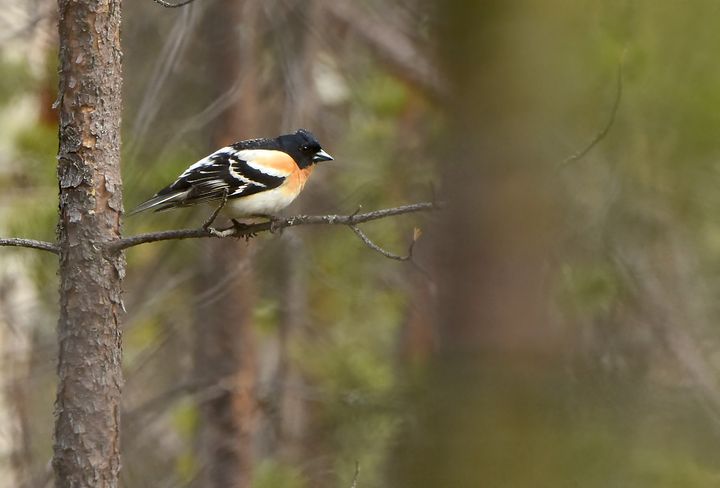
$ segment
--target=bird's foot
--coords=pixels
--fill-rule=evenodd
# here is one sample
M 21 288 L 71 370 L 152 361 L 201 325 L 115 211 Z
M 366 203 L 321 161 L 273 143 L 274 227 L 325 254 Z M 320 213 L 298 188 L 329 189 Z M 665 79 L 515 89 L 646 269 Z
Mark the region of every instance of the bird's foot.
M 209 227 L 203 227 L 204 230 L 208 232 L 212 236 L 222 238 L 228 237 L 234 235 L 236 232 L 234 225 L 228 228 L 221 229 L 217 229 L 213 227 L 207 226 Z
M 252 227 L 252 225 L 241 222 L 236 219 L 232 218 L 231 220 L 233 224 L 230 230 L 232 230 L 238 238 L 243 237 L 245 238 L 246 242 L 255 237 L 258 234 L 255 232 L 248 232 L 248 229 Z
M 252 217 L 259 218 L 267 219 L 270 223 L 270 227 L 269 229 L 270 233 L 274 234 L 282 230 L 283 227 L 279 224 L 283 221 L 281 217 L 270 214 L 253 214 Z
M 233 218 L 231 219 L 232 225 L 222 228 L 215 228 L 208 225 L 203 225 L 203 229 L 211 235 L 215 237 L 222 238 L 234 236 L 238 238 L 243 237 L 247 240 L 255 236 L 257 234 L 246 230 L 251 227 L 250 225 L 239 221 Z

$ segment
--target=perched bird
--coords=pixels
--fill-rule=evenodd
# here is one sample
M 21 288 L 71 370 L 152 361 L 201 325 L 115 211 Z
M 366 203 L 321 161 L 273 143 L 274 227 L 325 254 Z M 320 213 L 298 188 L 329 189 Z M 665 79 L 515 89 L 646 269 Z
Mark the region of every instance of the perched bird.
M 219 204 L 226 200 L 228 209 L 234 217 L 255 216 L 271 217 L 290 204 L 301 192 L 316 163 L 334 160 L 320 145 L 314 136 L 308 131 L 301 129 L 294 133 L 282 135 L 273 139 L 256 139 L 241 141 L 220 149 L 188 167 L 173 183 L 159 191 L 151 198 L 137 207 L 131 214 L 151 209 L 158 211 L 204 203 Z

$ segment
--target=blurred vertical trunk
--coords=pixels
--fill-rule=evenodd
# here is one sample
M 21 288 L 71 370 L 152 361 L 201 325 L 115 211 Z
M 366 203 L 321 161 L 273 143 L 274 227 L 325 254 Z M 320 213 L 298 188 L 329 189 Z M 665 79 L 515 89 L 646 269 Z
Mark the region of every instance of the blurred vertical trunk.
M 514 47 L 514 37 L 522 36 L 522 17 L 529 8 L 519 1 L 510 5 L 498 0 L 475 2 L 456 0 L 442 5 L 444 19 L 441 58 L 450 77 L 455 95 L 448 102 L 448 132 L 441 162 L 442 187 L 447 206 L 438 229 L 439 241 L 437 260 L 440 282 L 439 324 L 441 347 L 444 353 L 455 355 L 526 353 L 533 355 L 554 351 L 555 343 L 545 310 L 547 296 L 543 271 L 549 252 L 552 216 L 549 195 L 554 168 L 545 160 L 534 120 L 538 102 L 534 93 L 536 85 L 525 81 L 525 69 L 531 69 L 525 54 Z
M 470 2 L 459 0 L 443 5 L 444 22 L 441 54 L 457 95 L 448 103 L 450 121 L 442 160 L 443 198 L 448 204 L 438 227 L 439 242 L 436 258 L 439 274 L 439 324 L 441 353 L 455 357 L 504 356 L 515 354 L 532 359 L 552 356 L 561 343 L 550 325 L 547 307 L 548 294 L 546 266 L 551 244 L 553 217 L 551 200 L 553 167 L 544 155 L 534 118 L 538 108 L 533 85 L 522 81 L 528 67 L 524 52 L 514 51 L 513 40 L 522 17 L 522 7 L 508 5 L 500 1 Z
M 214 385 L 209 396 L 200 400 L 200 462 L 203 472 L 198 486 L 206 488 L 247 488 L 251 486 L 254 460 L 253 446 L 257 407 L 256 392 L 257 375 L 256 340 L 251 319 L 255 292 L 254 280 L 247 243 L 229 239 L 215 240 L 204 241 L 200 267 L 200 293 L 206 295 L 206 300 L 198 304 L 196 323 L 196 370 L 201 382 Z M 210 6 L 206 14 L 207 31 L 210 35 L 212 52 L 208 54 L 217 62 L 212 75 L 219 95 L 232 91 L 237 94 L 213 131 L 213 148 L 249 137 L 256 137 L 260 129 L 260 120 L 257 63 L 257 36 L 258 6 L 249 2 L 237 1 Z
M 448 120 L 445 142 L 438 156 L 442 177 L 442 198 L 447 206 L 432 233 L 438 237 L 434 261 L 438 276 L 438 305 L 437 314 L 438 348 L 422 391 L 433 393 L 417 399 L 409 408 L 421 418 L 419 429 L 403 432 L 397 452 L 394 486 L 432 487 L 531 486 L 511 483 L 512 469 L 524 469 L 521 455 L 508 448 L 508 442 L 530 443 L 546 392 L 536 390 L 552 367 L 560 344 L 547 315 L 546 259 L 549 250 L 553 212 L 549 197 L 552 167 L 544 160 L 532 119 L 537 108 L 530 84 L 517 81 L 527 79 L 523 58 L 513 48 L 513 36 L 520 35 L 517 2 L 456 0 L 436 4 L 441 16 L 440 55 L 454 95 L 445 102 Z
M 201 260 L 200 285 L 202 292 L 215 291 L 197 306 L 196 328 L 196 373 L 201 383 L 209 385 L 206 395 L 200 395 L 199 461 L 202 467 L 202 474 L 198 486 L 210 488 L 242 488 L 251 486 L 253 462 L 253 435 L 256 404 L 256 373 L 255 340 L 251 317 L 253 299 L 252 270 L 247 260 L 247 254 L 243 249 L 244 244 L 226 240 L 211 240 L 205 245 Z
M 30 377 L 30 362 L 33 344 L 31 334 L 33 325 L 30 312 L 31 304 L 36 307 L 38 299 L 33 286 L 26 277 L 28 270 L 22 261 L 9 257 L 0 260 L 1 269 L 0 282 L 0 382 L 4 387 L 0 391 L 0 436 L 0 486 L 30 487 L 31 472 L 33 459 L 30 443 L 30 416 L 28 388 Z
M 59 0 L 59 142 L 57 170 L 59 185 L 59 219 L 58 226 L 60 293 L 60 315 L 58 324 L 59 354 L 53 465 L 57 487 L 79 488 L 86 487 L 102 488 L 117 487 L 120 467 L 119 424 L 120 394 L 122 382 L 120 317 L 122 313 L 121 295 L 124 260 L 121 254 L 109 255 L 103 251 L 103 244 L 119 238 L 122 207 L 120 164 L 120 133 L 122 78 L 120 38 L 121 4 L 120 0 Z
M 293 347 L 302 339 L 308 320 L 308 292 L 305 242 L 296 235 L 285 234 L 282 241 L 284 255 L 280 271 L 283 284 L 281 314 L 277 339 L 278 358 L 273 383 L 273 396 L 276 400 L 275 411 L 272 417 L 274 437 L 268 452 L 283 462 L 293 465 L 301 464 L 311 447 L 306 435 L 310 418 L 304 393 L 307 386 L 305 380 L 292 356 Z M 294 21 L 285 29 L 281 39 L 286 74 L 285 79 L 286 93 L 282 127 L 289 132 L 302 127 L 314 130 L 318 106 L 312 75 L 313 62 L 318 46 L 318 38 L 313 26 L 323 25 L 319 19 L 320 10 L 316 1 L 307 1 L 295 5 L 288 15 Z M 302 212 L 302 198 L 295 206 Z
M 398 347 L 398 351 L 401 367 L 408 366 L 412 368 L 426 364 L 436 351 L 438 346 L 436 316 L 437 286 L 427 277 L 419 273 L 415 273 L 411 282 L 410 297 L 400 335 Z M 434 245 L 428 241 L 433 240 L 433 236 L 427 236 L 422 239 L 425 246 Z M 425 259 L 421 261 L 415 252 L 414 259 L 426 265 Z
M 292 357 L 292 347 L 301 336 L 307 321 L 307 288 L 305 264 L 305 251 L 303 242 L 295 236 L 286 236 L 284 243 L 285 257 L 283 265 L 283 279 L 285 286 L 283 292 L 283 306 L 278 340 L 279 358 L 274 384 L 277 401 L 277 413 L 274 417 L 275 444 L 272 451 L 281 460 L 292 464 L 301 460 L 304 454 L 303 447 L 307 447 L 304 442 L 308 420 L 308 414 L 303 393 L 305 382 Z

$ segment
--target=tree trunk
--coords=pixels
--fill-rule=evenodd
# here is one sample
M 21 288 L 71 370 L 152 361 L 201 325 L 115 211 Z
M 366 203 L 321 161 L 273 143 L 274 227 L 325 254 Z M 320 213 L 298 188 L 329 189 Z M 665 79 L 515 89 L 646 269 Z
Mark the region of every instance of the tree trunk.
M 28 407 L 31 373 L 30 363 L 33 347 L 32 332 L 36 317 L 28 309 L 35 310 L 38 303 L 36 290 L 28 277 L 27 263 L 12 257 L 3 257 L 0 261 L 0 385 L 0 433 L 0 475 L 0 485 L 21 488 L 31 488 L 30 477 L 33 457 L 30 438 L 31 411 Z
M 120 464 L 119 428 L 119 406 L 122 381 L 120 316 L 122 312 L 121 291 L 124 263 L 123 255 L 106 255 L 102 249 L 102 244 L 119 238 L 122 203 L 120 171 L 121 65 L 120 35 L 121 0 L 59 0 L 60 75 L 58 103 L 60 114 L 58 165 L 59 193 L 60 295 L 58 389 L 57 393 L 54 456 L 53 462 L 57 487 L 117 487 Z
M 304 244 L 298 236 L 286 236 L 284 245 L 285 259 L 283 267 L 283 279 L 284 283 L 282 313 L 278 335 L 278 364 L 274 382 L 276 390 L 278 413 L 275 417 L 275 457 L 291 465 L 301 463 L 305 453 L 308 423 L 310 419 L 307 399 L 302 395 L 305 385 L 305 379 L 291 355 L 292 345 L 306 333 L 308 313 L 308 289 L 306 265 L 307 261 Z
M 301 237 L 286 232 L 282 240 L 283 260 L 279 267 L 283 288 L 280 292 L 281 314 L 276 337 L 278 356 L 272 384 L 273 413 L 267 417 L 272 421 L 273 440 L 268 445 L 268 455 L 289 466 L 307 465 L 313 467 L 304 471 L 310 484 L 314 486 L 323 477 L 312 471 L 317 464 L 312 465 L 312 437 L 307 434 L 315 419 L 305 396 L 306 380 L 297 363 L 292 356 L 293 347 L 308 334 L 308 269 L 305 243 Z M 321 40 L 308 26 L 323 25 L 321 18 L 323 14 L 318 1 L 308 0 L 294 6 L 289 15 L 293 18 L 304 18 L 304 23 L 290 23 L 282 32 L 283 52 L 287 53 L 283 62 L 287 73 L 285 82 L 287 86 L 281 127 L 290 132 L 302 126 L 316 131 L 318 123 L 318 110 L 321 105 L 314 87 L 313 68 L 317 52 L 321 50 Z M 301 198 L 294 205 L 299 213 L 304 213 L 306 200 Z
M 537 135 L 538 99 L 534 85 L 514 82 L 530 78 L 522 71 L 529 63 L 515 43 L 514 30 L 525 11 L 500 0 L 476 2 L 458 0 L 442 3 L 440 55 L 454 94 L 444 105 L 449 123 L 437 160 L 443 180 L 445 210 L 432 235 L 437 236 L 433 266 L 438 272 L 437 352 L 423 371 L 427 372 L 408 404 L 413 420 L 401 434 L 392 468 L 396 476 L 390 484 L 397 487 L 558 486 L 552 466 L 563 466 L 563 447 L 546 450 L 547 432 L 562 432 L 564 418 L 554 423 L 550 412 L 561 411 L 556 360 L 562 354 L 562 344 L 546 310 L 549 300 L 548 259 L 553 237 L 552 166 Z M 520 475 L 529 465 L 537 472 L 529 485 Z
M 254 430 L 256 374 L 255 338 L 250 317 L 252 299 L 248 285 L 251 273 L 245 254 L 239 248 L 245 244 L 227 240 L 207 240 L 201 263 L 205 266 L 202 280 L 204 289 L 216 286 L 219 299 L 208 298 L 208 303 L 199 304 L 197 323 L 197 346 L 196 350 L 197 372 L 200 382 L 212 386 L 200 406 L 200 460 L 203 472 L 198 485 L 207 488 L 245 488 L 251 486 L 253 459 L 253 434 Z M 218 280 L 222 280 L 225 284 L 218 288 Z M 234 275 L 231 279 L 227 279 L 228 272 Z
M 203 290 L 216 289 L 208 303 L 199 303 L 196 321 L 196 370 L 203 383 L 217 385 L 217 394 L 201 404 L 199 444 L 203 475 L 199 479 L 199 486 L 206 488 L 250 488 L 252 481 L 254 458 L 254 441 L 258 410 L 256 398 L 257 376 L 256 338 L 251 318 L 255 289 L 251 263 L 251 255 L 245 242 L 212 239 L 203 243 L 200 283 Z M 214 72 L 218 92 L 223 94 L 236 89 L 236 83 L 240 83 L 236 98 L 221 117 L 213 132 L 214 149 L 244 138 L 258 137 L 261 114 L 258 108 L 257 38 L 258 5 L 236 0 L 231 4 L 218 3 L 208 9 L 205 21 L 210 33 L 212 55 L 217 61 Z

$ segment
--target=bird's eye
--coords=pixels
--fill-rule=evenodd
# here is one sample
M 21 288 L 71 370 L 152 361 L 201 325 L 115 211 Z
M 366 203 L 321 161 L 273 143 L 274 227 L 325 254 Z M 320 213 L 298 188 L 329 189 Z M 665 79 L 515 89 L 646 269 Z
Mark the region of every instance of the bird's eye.
M 306 152 L 310 150 L 311 149 L 309 144 L 304 144 L 300 147 L 301 151 Z

